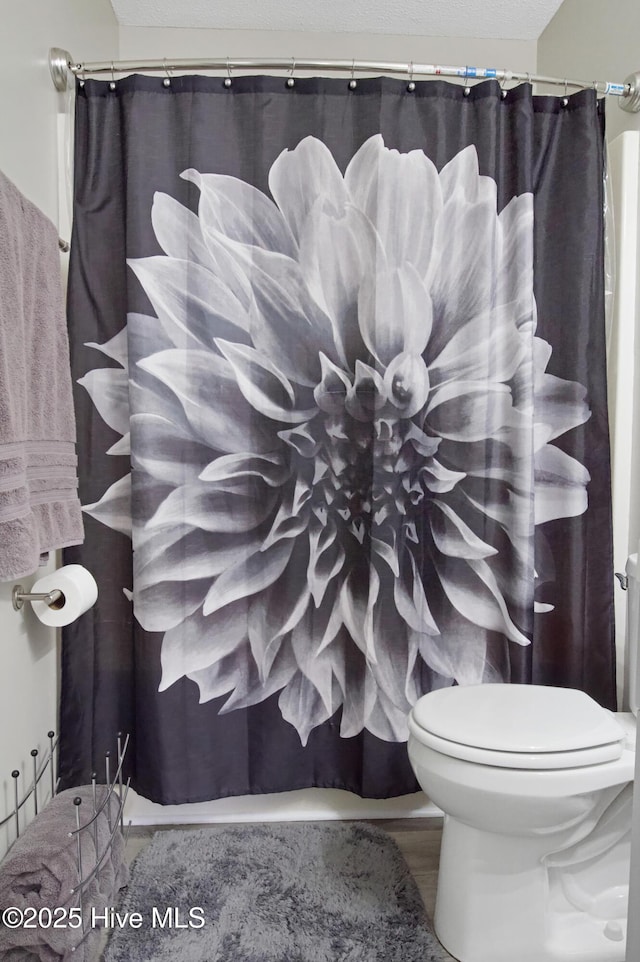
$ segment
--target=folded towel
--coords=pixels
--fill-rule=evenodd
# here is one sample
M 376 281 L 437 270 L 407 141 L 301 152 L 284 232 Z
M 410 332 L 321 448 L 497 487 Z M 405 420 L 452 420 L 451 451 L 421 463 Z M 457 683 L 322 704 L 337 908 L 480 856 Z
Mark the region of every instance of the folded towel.
M 41 553 L 83 542 L 84 533 L 77 487 L 75 444 L 76 437 L 66 322 L 59 260 L 58 233 L 53 224 L 0 172 L 0 367 L 0 583 L 36 572 Z
M 78 906 L 78 897 L 70 892 L 78 883 L 76 838 L 68 836 L 76 827 L 76 808 L 72 801 L 78 795 L 81 799 L 81 824 L 85 824 L 93 814 L 91 785 L 65 791 L 55 797 L 29 825 L 13 846 L 0 866 L 0 911 L 13 906 L 24 912 L 28 908 L 41 909 L 70 908 Z M 0 926 L 0 958 L 18 962 L 81 962 L 92 958 L 100 930 L 87 925 L 88 936 L 77 950 L 83 932 L 75 928 L 54 928 L 50 926 L 9 929 Z M 92 907 L 99 910 L 98 915 L 107 907 L 115 905 L 117 892 L 128 880 L 128 869 L 124 861 L 124 841 L 119 830 L 115 834 L 110 854 L 106 856 L 97 875 L 83 890 L 83 904 L 86 920 L 90 923 Z M 96 863 L 96 847 L 94 843 L 93 828 L 81 833 L 82 865 L 83 876 L 89 875 Z M 97 820 L 97 851 L 99 857 L 105 852 L 111 835 L 106 807 Z M 112 825 L 117 815 L 117 798 L 111 797 Z M 100 787 L 97 793 L 98 806 L 103 802 L 105 789 Z
M 10 948 L 1 955 L 2 962 L 60 962 L 60 955 L 43 945 L 36 952 L 20 947 Z M 99 941 L 99 934 L 92 932 L 73 955 L 74 962 L 95 962 L 97 945 Z
M 39 962 L 39 957 L 30 951 L 19 948 L 13 948 L 8 950 L 6 954 L 3 957 L 3 962 Z

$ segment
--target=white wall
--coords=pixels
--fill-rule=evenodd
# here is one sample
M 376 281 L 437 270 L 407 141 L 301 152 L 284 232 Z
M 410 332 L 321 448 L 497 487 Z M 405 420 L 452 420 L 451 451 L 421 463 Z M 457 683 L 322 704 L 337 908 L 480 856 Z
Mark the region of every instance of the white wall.
M 243 57 L 271 57 L 352 60 L 380 60 L 406 63 L 413 62 L 495 67 L 535 72 L 536 67 L 536 41 L 515 41 L 461 38 L 433 38 L 414 36 L 390 36 L 349 33 L 313 33 L 270 31 L 236 31 L 228 30 L 120 27 L 120 55 L 122 59 L 190 58 Z
M 609 144 L 608 161 L 611 182 L 612 216 L 608 217 L 610 236 L 614 237 L 615 257 L 615 273 L 614 294 L 607 341 L 607 363 L 612 479 L 614 571 L 624 572 L 627 557 L 637 550 L 640 510 L 640 500 L 636 495 L 640 473 L 640 420 L 635 413 L 640 409 L 640 372 L 638 326 L 638 294 L 640 242 L 640 130 L 625 130 Z M 626 646 L 626 615 L 627 597 L 616 582 L 614 591 L 615 609 L 619 706 L 628 711 L 628 680 L 625 676 Z
M 64 98 L 56 93 L 50 78 L 47 55 L 49 47 L 58 46 L 81 50 L 83 56 L 99 59 L 110 59 L 117 56 L 117 27 L 110 3 L 106 0 L 21 0 L 11 3 L 3 0 L 0 5 L 3 43 L 0 64 L 0 115 L 2 122 L 0 141 L 0 167 L 22 192 L 58 224 L 58 193 L 57 134 L 58 114 L 64 107 Z M 43 751 L 48 747 L 47 730 L 57 728 L 57 662 L 56 639 L 53 630 L 44 628 L 34 617 L 29 607 L 20 613 L 14 611 L 10 601 L 12 584 L 0 584 L 0 821 L 12 806 L 13 788 L 12 769 L 20 769 L 26 782 L 31 771 L 30 749 L 36 747 Z M 0 832 L 0 858 L 12 836 L 6 829 Z M 26 587 L 31 585 L 33 578 L 25 578 L 20 581 Z M 46 570 L 55 567 L 53 558 Z
M 640 69 L 640 3 L 636 0 L 565 0 L 539 39 L 538 44 L 538 69 L 542 75 L 617 82 L 623 82 L 628 75 Z M 607 100 L 606 120 L 609 141 L 625 130 L 640 130 L 640 114 L 630 114 L 620 109 L 614 97 Z

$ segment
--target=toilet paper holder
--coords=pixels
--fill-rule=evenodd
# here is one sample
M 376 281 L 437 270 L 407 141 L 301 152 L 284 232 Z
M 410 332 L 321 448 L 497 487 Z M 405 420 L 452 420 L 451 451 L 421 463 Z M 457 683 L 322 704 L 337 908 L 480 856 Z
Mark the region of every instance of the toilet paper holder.
M 25 592 L 22 585 L 18 584 L 13 587 L 12 594 L 12 603 L 14 610 L 18 611 L 22 609 L 25 601 L 43 601 L 50 607 L 59 607 L 62 605 L 56 604 L 62 600 L 64 604 L 64 595 L 62 591 L 58 589 L 54 589 L 49 592 L 43 593 L 39 593 Z

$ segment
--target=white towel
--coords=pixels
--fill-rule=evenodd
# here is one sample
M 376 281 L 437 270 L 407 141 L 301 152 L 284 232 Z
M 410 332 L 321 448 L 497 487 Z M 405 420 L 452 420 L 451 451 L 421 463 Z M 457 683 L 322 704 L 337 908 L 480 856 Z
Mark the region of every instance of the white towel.
M 84 532 L 77 487 L 75 444 L 76 437 L 69 358 L 69 351 L 59 259 L 58 233 L 51 221 L 0 172 L 0 583 L 36 572 L 41 553 L 83 542 Z

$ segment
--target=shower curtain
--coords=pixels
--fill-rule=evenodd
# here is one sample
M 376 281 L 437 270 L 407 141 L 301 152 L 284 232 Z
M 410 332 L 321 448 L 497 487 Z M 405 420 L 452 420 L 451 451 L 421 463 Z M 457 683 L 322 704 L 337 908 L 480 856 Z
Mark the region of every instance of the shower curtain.
M 74 223 L 68 292 L 87 539 L 65 557 L 88 567 L 99 581 L 99 604 L 63 634 L 60 774 L 64 786 L 86 781 L 119 730 L 131 733 L 128 766 L 137 792 L 164 804 L 317 786 L 347 789 L 365 797 L 388 797 L 417 790 L 406 754 L 407 714 L 421 694 L 449 684 L 536 683 L 580 688 L 614 709 L 611 534 L 603 311 L 603 105 L 592 90 L 561 98 L 533 96 L 530 84 L 505 92 L 492 80 L 469 90 L 437 80 L 408 85 L 397 79 L 299 79 L 292 87 L 275 77 L 157 79 L 133 75 L 114 84 L 88 80 L 77 87 Z

